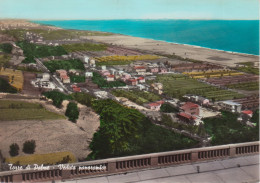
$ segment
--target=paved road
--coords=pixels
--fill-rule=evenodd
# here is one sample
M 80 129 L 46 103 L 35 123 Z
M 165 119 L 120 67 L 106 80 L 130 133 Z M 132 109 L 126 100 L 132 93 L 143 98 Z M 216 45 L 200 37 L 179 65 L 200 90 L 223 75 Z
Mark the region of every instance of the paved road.
M 259 155 L 254 155 L 252 156 L 247 156 L 236 158 L 215 161 L 203 162 L 191 164 L 171 166 L 169 167 L 157 169 L 134 172 L 125 174 L 106 176 L 97 177 L 93 178 L 83 178 L 76 180 L 69 180 L 64 182 L 71 183 L 132 183 L 136 182 L 141 183 L 199 183 L 220 183 L 259 182 Z M 197 171 L 199 165 L 200 173 Z
M 35 59 L 37 64 L 42 70 L 44 72 L 50 73 L 50 78 L 51 76 L 52 81 L 58 88 L 62 88 L 64 92 L 69 93 L 68 89 L 55 77 L 53 76 L 52 75 L 45 65 L 38 59 Z

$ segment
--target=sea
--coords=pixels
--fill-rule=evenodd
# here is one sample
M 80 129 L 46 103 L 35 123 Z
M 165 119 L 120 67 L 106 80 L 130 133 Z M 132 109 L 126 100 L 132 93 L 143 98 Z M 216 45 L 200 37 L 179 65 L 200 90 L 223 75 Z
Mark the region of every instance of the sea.
M 60 21 L 48 20 L 43 21 L 34 21 L 32 22 L 43 24 L 51 25 L 66 29 L 86 30 L 108 32 L 115 33 L 137 37 L 146 38 L 180 44 L 184 44 L 214 49 L 255 55 L 259 55 L 259 20 L 64 20 Z

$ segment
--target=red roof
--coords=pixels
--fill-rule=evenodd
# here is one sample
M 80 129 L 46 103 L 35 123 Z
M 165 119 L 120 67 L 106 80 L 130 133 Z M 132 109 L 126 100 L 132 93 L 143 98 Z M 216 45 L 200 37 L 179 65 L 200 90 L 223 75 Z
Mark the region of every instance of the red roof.
M 162 104 L 156 103 L 151 103 L 148 105 L 152 107 L 153 106 L 158 106 Z
M 200 106 L 191 102 L 186 102 L 181 108 L 181 109 L 192 108 L 197 108 Z
M 70 78 L 66 75 L 61 75 L 61 78 L 64 79 L 68 79 Z
M 188 119 L 194 119 L 195 121 L 196 117 L 190 115 L 183 112 L 179 113 L 178 115 Z
M 138 69 L 146 69 L 146 67 L 142 66 L 136 66 L 133 68 Z
M 73 91 L 78 92 L 82 91 L 81 90 L 79 87 L 75 87 L 74 86 Z
M 242 111 L 242 113 L 250 115 L 254 113 L 250 110 L 244 110 L 246 111 Z
M 162 104 L 165 102 L 163 101 L 158 101 L 155 103 Z
M 105 77 L 114 78 L 114 75 L 108 75 Z
M 139 77 L 138 80 L 144 80 L 144 77 Z
M 135 79 L 128 79 L 128 81 L 134 82 L 138 81 Z

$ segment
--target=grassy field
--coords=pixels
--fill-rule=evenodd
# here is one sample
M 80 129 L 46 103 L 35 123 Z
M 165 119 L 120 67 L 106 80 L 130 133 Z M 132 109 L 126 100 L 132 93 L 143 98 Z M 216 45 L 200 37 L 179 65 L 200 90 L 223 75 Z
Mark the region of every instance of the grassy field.
M 68 71 L 69 69 L 73 69 L 84 70 L 84 64 L 79 60 L 56 60 L 52 61 L 44 62 L 44 65 L 52 72 L 54 72 L 59 69 L 63 69 Z
M 24 80 L 22 71 L 18 70 L 8 69 L 10 68 L 3 69 L 5 68 L 0 68 L 0 75 L 7 76 L 9 77 L 9 83 L 18 90 L 22 90 L 23 86 L 23 84 Z
M 112 94 L 118 97 L 123 97 L 127 98 L 132 101 L 136 103 L 141 105 L 145 103 L 156 101 L 160 100 L 161 98 L 160 96 L 153 93 L 140 91 L 130 91 L 118 90 L 114 90 L 113 92 L 112 90 Z
M 193 94 L 203 96 L 205 97 L 216 101 L 233 99 L 236 98 L 240 98 L 244 96 L 244 95 L 231 91 L 219 89 L 219 88 L 208 85 L 200 82 L 195 79 L 190 78 L 179 74 L 174 74 L 170 75 L 159 75 L 154 82 L 159 82 L 163 84 L 163 91 L 168 95 L 172 97 L 176 97 L 179 98 L 186 94 Z
M 78 43 L 74 44 L 70 44 L 62 45 L 62 46 L 67 52 L 84 51 L 103 51 L 107 49 L 107 46 L 103 44 L 99 44 L 87 43 Z
M 74 155 L 70 152 L 55 152 L 57 153 L 40 154 L 28 155 L 24 156 L 20 156 L 8 158 L 6 160 L 7 163 L 11 163 L 14 164 L 18 162 L 19 162 L 20 165 L 30 165 L 35 164 L 42 165 L 40 164 L 51 165 L 56 164 L 62 162 L 63 158 L 69 156 L 70 160 L 68 163 L 72 163 L 76 162 L 76 159 Z
M 61 115 L 51 112 L 47 110 L 39 104 L 30 103 L 17 101 L 0 100 L 0 121 L 4 121 L 23 120 L 30 120 L 37 119 L 41 120 L 48 119 L 65 119 L 65 117 Z

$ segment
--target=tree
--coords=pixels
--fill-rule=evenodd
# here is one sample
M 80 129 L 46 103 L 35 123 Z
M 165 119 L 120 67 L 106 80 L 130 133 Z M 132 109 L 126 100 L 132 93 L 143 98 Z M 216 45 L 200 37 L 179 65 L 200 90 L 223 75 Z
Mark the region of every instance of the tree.
M 67 106 L 67 108 L 65 114 L 69 119 L 71 121 L 75 123 L 76 123 L 76 119 L 77 120 L 79 115 L 79 111 L 76 103 L 72 102 L 70 102 Z
M 253 123 L 259 123 L 259 109 L 254 112 L 252 117 L 251 120 Z
M 170 113 L 178 112 L 179 110 L 175 107 L 167 103 L 165 103 L 161 105 L 160 110 L 161 112 Z
M 12 156 L 17 156 L 19 153 L 19 148 L 18 144 L 14 143 L 10 145 L 9 155 L 10 154 Z
M 33 154 L 35 151 L 36 145 L 35 140 L 26 140 L 28 141 L 24 142 L 23 147 L 23 152 L 29 154 Z

